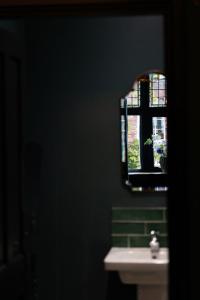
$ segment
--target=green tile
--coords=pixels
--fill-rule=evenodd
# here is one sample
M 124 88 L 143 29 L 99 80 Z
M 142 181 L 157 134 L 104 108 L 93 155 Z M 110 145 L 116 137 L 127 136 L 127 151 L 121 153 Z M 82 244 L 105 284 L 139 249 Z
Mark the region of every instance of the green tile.
M 149 241 L 148 237 L 143 236 L 139 236 L 137 237 L 130 237 L 130 246 L 133 247 L 148 247 L 149 245 Z
M 128 238 L 126 237 L 116 237 L 112 236 L 112 246 L 115 247 L 128 247 Z
M 166 235 L 165 237 L 163 236 L 161 237 L 159 237 L 160 247 L 168 247 L 168 239 Z
M 112 219 L 115 220 L 134 220 L 138 221 L 138 220 L 142 221 L 151 220 L 163 220 L 163 209 L 143 209 L 125 208 L 127 209 L 121 208 L 123 209 L 113 209 L 112 212 Z
M 113 223 L 112 226 L 112 233 L 127 234 L 138 234 L 136 233 L 144 234 L 144 224 L 142 223 Z
M 137 237 L 130 237 L 130 246 L 133 247 L 149 247 L 150 237 L 148 236 L 139 236 Z M 163 237 L 159 237 L 160 248 L 161 247 L 167 247 L 168 245 L 168 241 L 167 236 L 161 236 Z
M 159 231 L 160 234 L 167 233 L 167 223 L 150 223 L 146 224 L 147 235 L 149 233 L 150 233 L 151 230 Z
M 167 222 L 168 218 L 168 211 L 166 210 L 164 210 L 164 220 L 166 220 Z

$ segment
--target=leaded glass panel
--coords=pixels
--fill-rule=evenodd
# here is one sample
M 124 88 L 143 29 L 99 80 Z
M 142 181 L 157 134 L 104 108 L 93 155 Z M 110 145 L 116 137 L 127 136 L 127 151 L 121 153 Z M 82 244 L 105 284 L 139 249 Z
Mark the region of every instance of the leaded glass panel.
M 130 107 L 139 107 L 140 105 L 140 83 L 138 80 L 134 85 L 132 90 L 130 92 L 126 97 L 127 101 L 127 106 Z
M 164 107 L 167 105 L 166 90 L 166 79 L 164 75 L 156 73 L 152 73 L 150 74 L 149 75 L 149 93 L 150 103 L 150 107 Z

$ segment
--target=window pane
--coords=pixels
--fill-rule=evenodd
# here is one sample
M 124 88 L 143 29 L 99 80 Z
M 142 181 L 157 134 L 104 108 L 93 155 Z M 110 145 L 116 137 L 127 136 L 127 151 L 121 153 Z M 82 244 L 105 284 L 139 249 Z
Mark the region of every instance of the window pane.
M 121 161 L 124 162 L 126 161 L 125 148 L 125 133 L 126 135 L 125 128 L 125 118 L 122 114 L 121 119 Z
M 160 169 L 160 159 L 161 155 L 167 156 L 167 118 L 165 117 L 153 117 L 153 143 L 154 161 L 154 167 L 159 167 Z
M 136 116 L 134 115 L 132 116 L 128 116 L 128 169 L 130 170 L 128 171 L 141 169 L 141 165 L 140 148 L 140 116 Z
M 151 73 L 153 74 L 149 74 L 149 81 L 150 79 L 149 86 L 150 105 L 150 107 L 164 107 L 167 105 L 166 90 L 166 80 L 164 75 L 155 73 Z
M 120 102 L 120 106 L 123 110 L 126 106 L 126 99 L 122 98 L 121 98 Z
M 140 105 L 140 82 L 136 82 L 134 85 L 133 89 L 130 92 L 126 97 L 127 101 L 127 106 L 130 107 L 139 107 Z

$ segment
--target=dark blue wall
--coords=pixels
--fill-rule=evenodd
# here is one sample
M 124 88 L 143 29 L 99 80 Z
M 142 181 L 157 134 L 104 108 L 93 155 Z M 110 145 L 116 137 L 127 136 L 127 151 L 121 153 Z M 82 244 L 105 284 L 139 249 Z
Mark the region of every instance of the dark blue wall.
M 51 300 L 77 299 L 82 300 L 105 300 L 108 289 L 107 275 L 103 268 L 103 259 L 111 244 L 111 209 L 113 205 L 130 205 L 134 206 L 165 205 L 165 199 L 155 195 L 151 197 L 139 196 L 135 197 L 121 187 L 120 160 L 120 130 L 119 101 L 121 97 L 128 93 L 136 76 L 150 69 L 163 69 L 163 30 L 161 17 L 153 17 L 83 18 L 69 18 L 57 19 L 53 18 L 25 20 L 25 27 L 27 43 L 27 79 L 28 83 L 24 111 L 25 115 L 24 124 L 24 131 L 25 139 L 35 141 L 41 145 L 43 153 L 40 192 L 32 201 L 37 209 L 39 220 L 39 239 L 38 256 L 39 290 L 40 300 L 46 299 Z

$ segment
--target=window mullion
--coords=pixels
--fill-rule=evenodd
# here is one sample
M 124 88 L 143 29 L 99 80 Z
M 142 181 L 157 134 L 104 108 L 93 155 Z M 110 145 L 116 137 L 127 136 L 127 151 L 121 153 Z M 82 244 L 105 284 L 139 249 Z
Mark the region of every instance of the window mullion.
M 124 148 L 120 151 L 124 151 L 123 156 L 121 159 L 122 165 L 123 178 L 128 182 L 128 119 L 127 104 L 127 100 L 125 99 L 121 99 L 121 103 L 124 105 L 121 105 L 121 134 L 123 135 L 123 142 L 125 142 L 121 144 L 121 147 Z M 122 124 L 123 121 L 124 124 Z M 122 131 L 123 128 L 123 133 Z
M 144 144 L 147 139 L 152 137 L 152 117 L 150 113 L 149 115 L 149 81 L 147 80 L 141 82 L 141 106 L 142 110 L 141 117 L 141 130 L 140 134 L 141 148 L 141 155 L 142 171 L 145 172 L 150 172 L 154 170 L 153 150 L 153 146 L 152 144 L 148 145 L 144 145 Z

